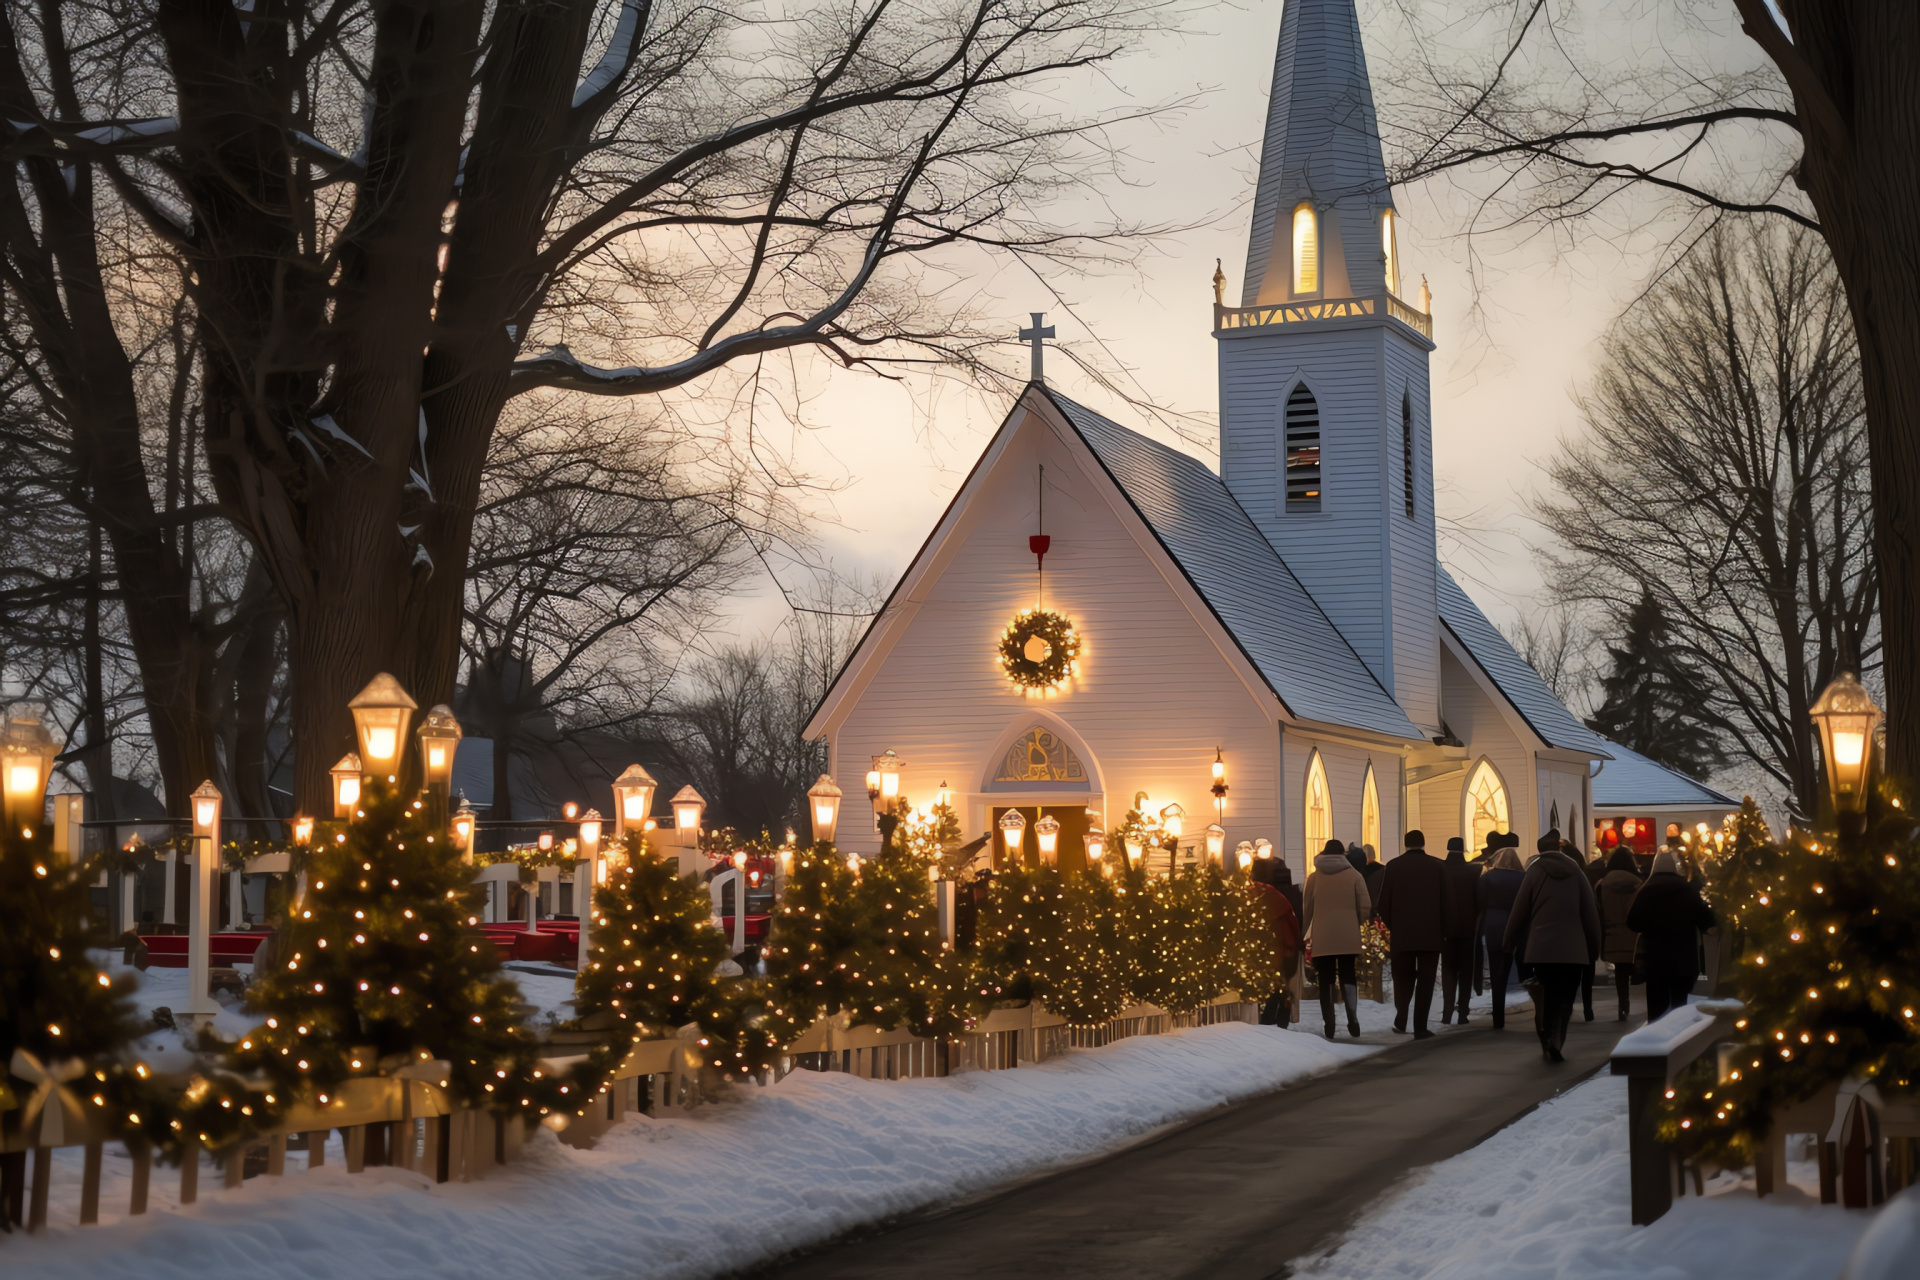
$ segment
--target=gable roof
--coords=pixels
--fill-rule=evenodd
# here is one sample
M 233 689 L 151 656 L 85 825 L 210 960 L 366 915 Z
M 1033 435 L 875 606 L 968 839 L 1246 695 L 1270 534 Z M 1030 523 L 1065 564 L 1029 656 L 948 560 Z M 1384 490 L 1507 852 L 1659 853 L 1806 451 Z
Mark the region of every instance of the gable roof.
M 1299 718 L 1424 741 L 1424 737 L 1314 601 L 1215 472 L 1200 461 L 1121 426 L 1055 392 L 1042 388 L 1047 398 L 1078 435 L 1281 702 Z
M 1738 808 L 1738 802 L 1695 780 L 1617 743 L 1607 741 L 1607 748 L 1613 759 L 1604 763 L 1592 780 L 1592 800 L 1596 808 L 1617 808 L 1679 805 Z
M 1574 750 L 1609 759 L 1615 748 L 1573 716 L 1534 669 L 1508 641 L 1442 566 L 1437 574 L 1439 614 L 1444 625 L 1538 737 L 1550 747 Z

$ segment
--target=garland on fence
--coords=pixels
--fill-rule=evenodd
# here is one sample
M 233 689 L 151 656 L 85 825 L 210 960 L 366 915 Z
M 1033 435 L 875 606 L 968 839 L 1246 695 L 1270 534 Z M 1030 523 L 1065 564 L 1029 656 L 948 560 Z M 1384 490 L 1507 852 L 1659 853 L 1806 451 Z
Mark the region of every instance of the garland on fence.
M 0 980 L 0 1122 L 12 1134 L 40 1119 L 41 1133 L 74 1135 L 76 1123 L 110 1138 L 128 1138 L 151 1132 L 164 1135 L 163 1097 L 146 1066 L 133 1058 L 132 1044 L 139 1031 L 130 999 L 131 978 L 113 981 L 90 961 L 90 885 L 99 872 L 93 863 L 74 866 L 52 852 L 46 830 L 7 829 L 0 842 Z
M 1783 845 L 1774 844 L 1750 799 L 1733 825 L 1730 853 L 1722 859 L 1716 906 L 1725 927 L 1738 928 L 1742 951 L 1733 981 L 1745 1009 L 1736 1027 L 1747 1035 L 1746 1052 L 1734 1054 L 1722 1080 L 1717 1062 L 1704 1058 L 1675 1081 L 1659 1112 L 1659 1135 L 1685 1154 L 1736 1166 L 1750 1162 L 1774 1112 L 1849 1077 L 1861 1077 L 1887 1095 L 1911 1094 L 1920 1078 L 1920 926 L 1920 855 L 1915 824 L 1898 787 L 1883 782 L 1868 832 L 1843 846 L 1827 835 L 1794 830 Z

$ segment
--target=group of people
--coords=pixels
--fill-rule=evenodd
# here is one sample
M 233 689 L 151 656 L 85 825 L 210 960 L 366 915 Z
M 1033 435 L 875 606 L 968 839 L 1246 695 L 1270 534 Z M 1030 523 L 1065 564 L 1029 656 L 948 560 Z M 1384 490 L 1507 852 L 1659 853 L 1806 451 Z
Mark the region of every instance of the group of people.
M 1356 966 L 1368 920 L 1378 921 L 1389 937 L 1397 1032 L 1423 1039 L 1435 1035 L 1428 1025 L 1436 983 L 1442 994 L 1441 1023 L 1467 1023 L 1472 999 L 1487 981 L 1494 1029 L 1504 1029 L 1508 985 L 1517 978 L 1532 995 L 1542 1054 L 1560 1063 L 1576 1003 L 1592 1022 L 1595 963 L 1603 960 L 1613 968 L 1621 1021 L 1629 1016 L 1631 986 L 1644 983 L 1649 1021 L 1686 1000 L 1699 975 L 1699 936 L 1714 925 L 1713 915 L 1672 851 L 1661 851 L 1647 866 L 1622 847 L 1586 863 L 1575 846 L 1554 830 L 1539 839 L 1534 857 L 1522 863 L 1517 835 L 1494 832 L 1471 861 L 1460 838 L 1449 839 L 1444 860 L 1427 853 L 1423 832 L 1407 831 L 1402 855 L 1383 865 L 1369 850 L 1330 839 L 1314 860 L 1303 891 L 1293 888 L 1285 863 L 1275 859 L 1254 877 L 1266 898 L 1284 968 L 1290 968 L 1291 950 L 1303 942 L 1317 977 L 1325 1036 L 1336 1035 L 1336 1003 L 1344 1002 L 1348 1034 L 1360 1036 Z M 1287 997 L 1284 990 L 1268 1000 L 1262 1020 L 1287 1025 Z

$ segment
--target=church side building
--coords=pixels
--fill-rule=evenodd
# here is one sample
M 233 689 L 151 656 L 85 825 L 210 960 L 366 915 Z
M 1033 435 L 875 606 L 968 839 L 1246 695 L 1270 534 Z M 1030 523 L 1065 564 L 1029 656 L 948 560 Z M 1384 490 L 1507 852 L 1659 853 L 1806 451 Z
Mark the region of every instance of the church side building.
M 1189 844 L 1217 817 L 1230 850 L 1241 840 L 1270 839 L 1298 874 L 1327 837 L 1371 844 L 1390 859 L 1407 828 L 1422 827 L 1432 848 L 1459 834 L 1477 848 L 1489 830 L 1514 830 L 1528 843 L 1552 826 L 1584 845 L 1592 818 L 1591 771 L 1611 754 L 1552 694 L 1436 560 L 1428 360 L 1434 346 L 1426 301 L 1409 303 L 1353 0 L 1289 0 L 1284 12 L 1240 306 L 1228 307 L 1215 277 L 1221 433 L 1219 469 L 1122 427 L 1034 381 L 1014 406 L 815 714 L 806 732 L 829 742 L 832 769 L 846 785 L 888 750 L 902 760 L 902 793 L 921 805 L 948 791 L 969 837 L 996 830 L 1008 809 L 1059 821 L 1062 866 L 1081 865 L 1082 835 L 1093 824 L 1110 831 L 1136 803 L 1182 809 Z M 841 839 L 856 850 L 879 843 L 850 807 Z M 1224 803 L 1211 791 L 1216 760 L 1225 769 Z

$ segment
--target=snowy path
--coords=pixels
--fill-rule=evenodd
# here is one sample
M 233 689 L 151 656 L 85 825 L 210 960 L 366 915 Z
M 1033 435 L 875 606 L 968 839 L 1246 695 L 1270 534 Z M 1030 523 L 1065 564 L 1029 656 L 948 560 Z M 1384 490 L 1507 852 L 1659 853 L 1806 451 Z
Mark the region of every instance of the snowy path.
M 1833 1280 L 1871 1216 L 1821 1204 L 1796 1187 L 1764 1203 L 1729 1178 L 1724 1193 L 1678 1199 L 1669 1214 L 1647 1228 L 1630 1227 L 1625 1081 L 1604 1075 L 1573 1090 L 1471 1150 L 1420 1173 L 1405 1188 L 1363 1219 L 1337 1248 L 1296 1268 L 1300 1280 L 1721 1280 Z
M 156 1173 L 152 1213 L 127 1220 L 128 1162 L 110 1148 L 97 1229 L 73 1226 L 80 1170 L 78 1149 L 65 1150 L 55 1164 L 52 1227 L 44 1236 L 0 1238 L 0 1275 L 67 1280 L 257 1280 L 265 1277 L 361 1280 L 401 1277 L 541 1276 L 561 1280 L 688 1280 L 759 1264 L 782 1251 L 819 1244 L 849 1230 L 1111 1151 L 1165 1126 L 1339 1066 L 1364 1061 L 1373 1049 L 1270 1028 L 1228 1024 L 1072 1053 L 1038 1067 L 888 1083 L 801 1071 L 770 1088 L 737 1090 L 728 1101 L 673 1120 L 631 1118 L 586 1152 L 564 1146 L 543 1130 L 513 1165 L 480 1183 L 438 1185 L 391 1167 L 347 1176 L 336 1148 L 325 1166 L 222 1191 L 212 1166 L 203 1163 L 199 1204 L 180 1210 L 174 1170 Z
M 1394 1047 L 1328 1075 L 1209 1117 L 1098 1161 L 769 1270 L 781 1280 L 858 1280 L 912 1276 L 919 1280 L 984 1276 L 1052 1280 L 1077 1275 L 1233 1280 L 1271 1277 L 1340 1232 L 1411 1170 L 1457 1156 L 1601 1066 L 1627 1022 L 1574 1023 L 1564 1066 L 1542 1063 L 1528 1010 L 1517 1010 L 1503 1033 L 1492 1031 L 1485 1017 L 1422 1043 L 1398 1037 Z

